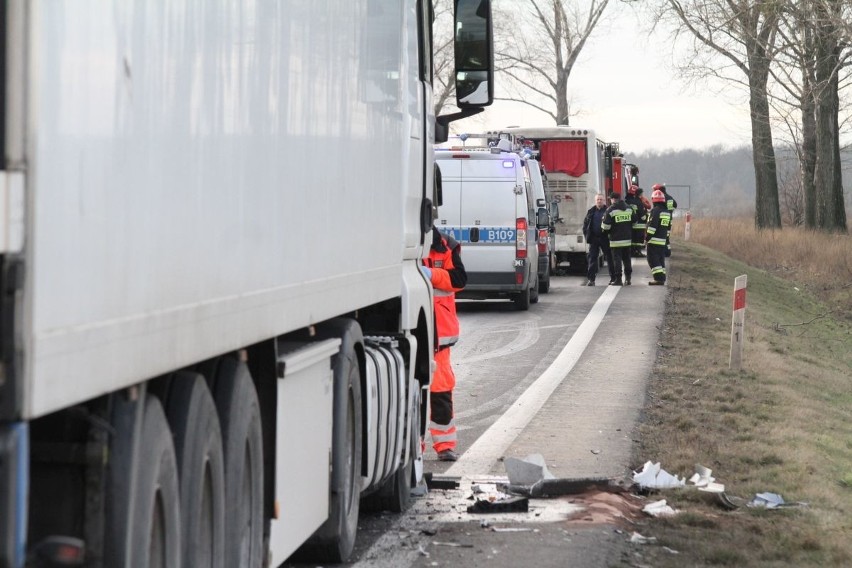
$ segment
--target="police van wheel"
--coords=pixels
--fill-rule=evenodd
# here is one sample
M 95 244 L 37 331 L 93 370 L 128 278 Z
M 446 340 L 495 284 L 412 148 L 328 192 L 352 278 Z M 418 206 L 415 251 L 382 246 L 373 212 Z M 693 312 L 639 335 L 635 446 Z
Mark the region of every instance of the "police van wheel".
M 539 284 L 538 289 L 540 293 L 549 293 L 550 286 L 550 282 L 551 272 L 549 264 L 545 269 L 544 276 L 539 278 Z
M 530 289 L 528 288 L 521 292 L 515 295 L 512 299 L 516 309 L 519 311 L 524 311 L 529 310 L 531 298 L 530 297 Z

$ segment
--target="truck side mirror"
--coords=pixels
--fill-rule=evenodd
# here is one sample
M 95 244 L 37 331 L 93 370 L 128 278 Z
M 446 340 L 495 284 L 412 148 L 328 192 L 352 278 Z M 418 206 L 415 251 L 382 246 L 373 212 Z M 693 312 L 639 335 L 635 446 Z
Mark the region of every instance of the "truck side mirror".
M 541 229 L 545 228 L 549 228 L 550 224 L 550 217 L 546 208 L 540 207 L 537 211 L 537 221 L 536 219 L 537 228 Z
M 455 67 L 457 106 L 461 109 L 481 107 L 492 104 L 494 97 L 493 37 L 490 0 L 455 0 Z

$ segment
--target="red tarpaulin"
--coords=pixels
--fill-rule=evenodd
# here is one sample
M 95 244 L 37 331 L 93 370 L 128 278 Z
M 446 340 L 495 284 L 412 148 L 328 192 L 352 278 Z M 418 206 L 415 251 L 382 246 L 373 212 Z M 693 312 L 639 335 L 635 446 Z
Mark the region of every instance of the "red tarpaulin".
M 586 140 L 560 140 L 558 141 L 541 141 L 540 146 L 541 160 L 547 172 L 562 172 L 577 178 L 588 171 Z

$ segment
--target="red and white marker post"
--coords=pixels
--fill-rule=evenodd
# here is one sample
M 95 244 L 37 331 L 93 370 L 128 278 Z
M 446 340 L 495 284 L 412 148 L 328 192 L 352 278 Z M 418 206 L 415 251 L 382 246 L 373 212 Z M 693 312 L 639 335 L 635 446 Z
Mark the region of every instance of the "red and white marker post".
M 744 340 L 744 319 L 746 303 L 746 297 L 747 275 L 742 275 L 735 278 L 734 292 L 733 297 L 733 309 L 729 368 L 734 369 L 740 369 L 742 360 L 742 351 Z
M 690 240 L 691 228 L 690 223 L 691 225 L 691 212 L 686 210 L 685 221 L 684 240 Z

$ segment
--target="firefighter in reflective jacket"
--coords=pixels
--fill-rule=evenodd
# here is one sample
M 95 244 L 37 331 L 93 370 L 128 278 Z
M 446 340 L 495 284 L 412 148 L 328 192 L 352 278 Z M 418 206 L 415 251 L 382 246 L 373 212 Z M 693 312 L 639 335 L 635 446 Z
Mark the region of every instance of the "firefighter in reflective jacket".
M 647 260 L 650 267 L 653 280 L 647 284 L 651 285 L 664 285 L 666 280 L 666 273 L 665 262 L 669 232 L 672 214 L 668 209 L 666 196 L 663 191 L 658 189 L 653 191 L 652 196 L 653 207 L 650 213 L 645 240 L 647 248 Z
M 433 447 L 441 461 L 455 461 L 459 458 L 456 452 L 457 438 L 453 408 L 453 390 L 456 383 L 450 360 L 450 348 L 458 341 L 459 331 L 459 322 L 456 314 L 455 293 L 466 286 L 467 276 L 460 256 L 461 246 L 450 236 L 441 234 L 434 226 L 432 232 L 433 241 L 428 255 L 424 260 L 423 272 L 431 282 L 434 290 L 434 307 L 437 338 L 435 357 L 435 368 L 430 389 L 430 417 L 429 426 Z
M 645 230 L 647 222 L 647 211 L 639 196 L 639 187 L 632 184 L 628 190 L 628 195 L 624 201 L 635 211 L 636 215 L 632 228 L 632 250 L 633 256 L 643 256 Z
M 673 211 L 677 208 L 677 202 L 667 191 L 665 184 L 661 184 L 657 183 L 652 188 L 653 191 L 661 191 L 664 197 L 667 210 L 673 215 Z M 667 236 L 666 248 L 666 252 L 665 256 L 667 257 L 671 256 L 671 249 L 670 240 Z M 670 238 L 671 231 L 671 227 L 670 225 L 668 233 Z
M 635 222 L 636 214 L 632 208 L 623 200 L 621 194 L 617 192 L 612 192 L 609 197 L 613 203 L 607 210 L 603 218 L 601 228 L 608 237 L 613 260 L 613 281 L 609 284 L 615 286 L 630 285 L 632 272 L 631 256 L 632 228 Z M 625 277 L 622 283 L 622 272 Z

